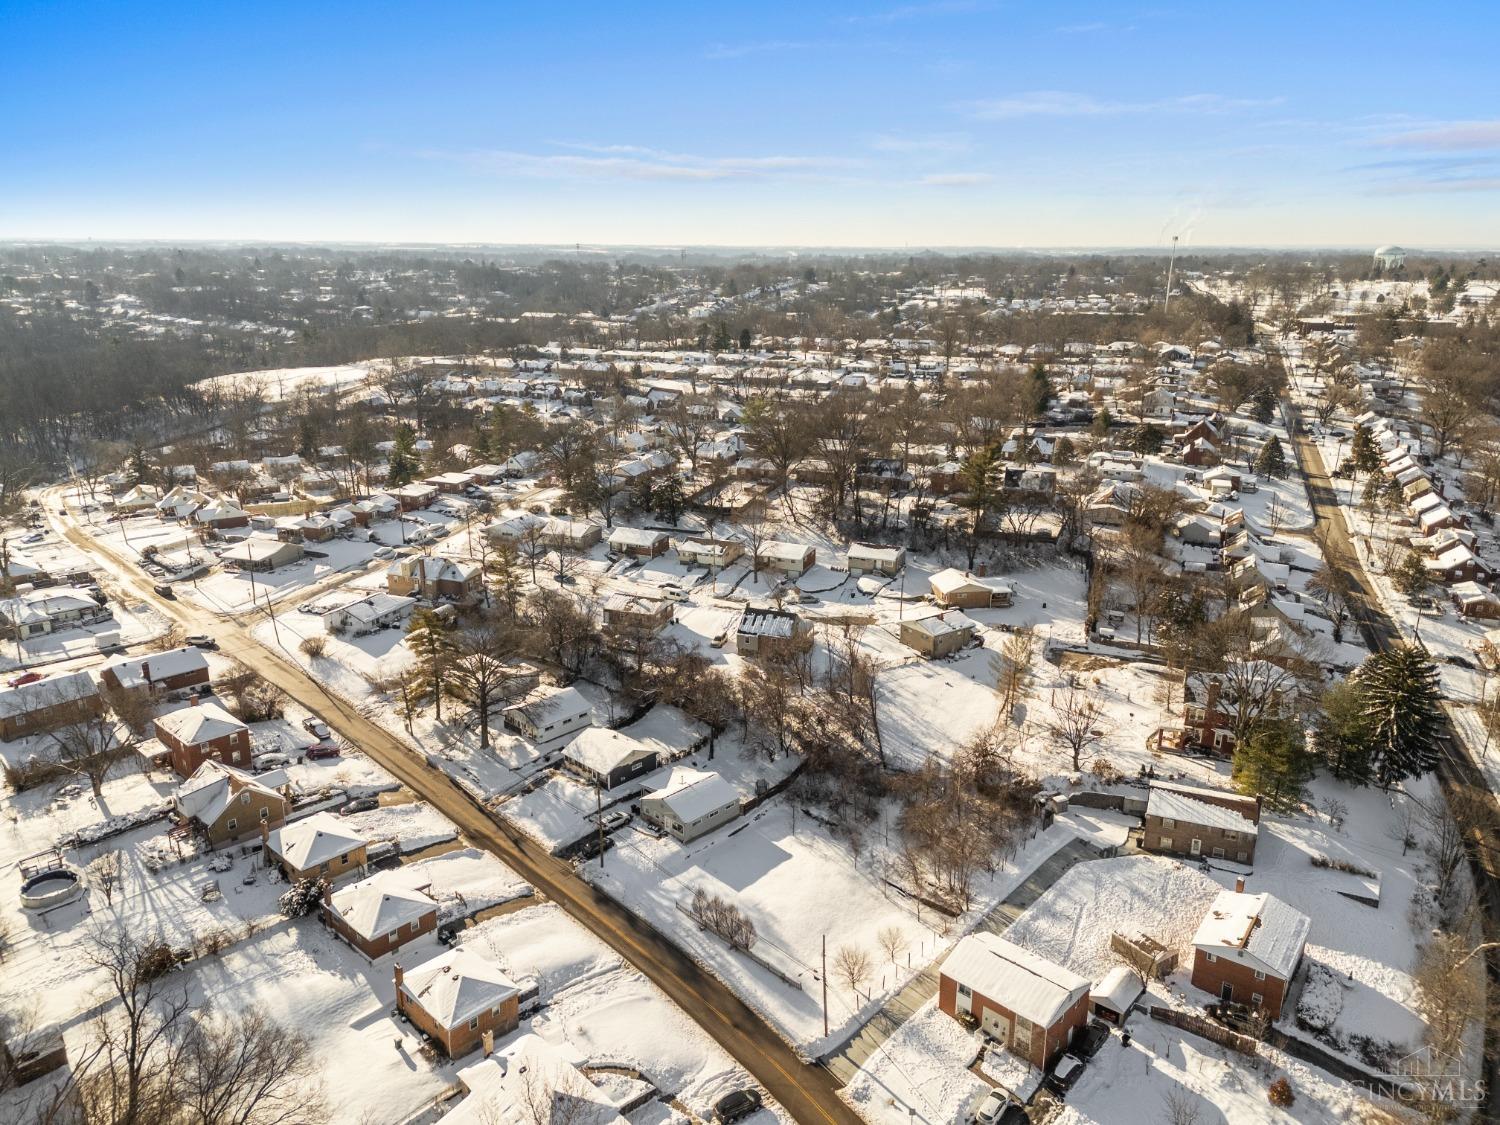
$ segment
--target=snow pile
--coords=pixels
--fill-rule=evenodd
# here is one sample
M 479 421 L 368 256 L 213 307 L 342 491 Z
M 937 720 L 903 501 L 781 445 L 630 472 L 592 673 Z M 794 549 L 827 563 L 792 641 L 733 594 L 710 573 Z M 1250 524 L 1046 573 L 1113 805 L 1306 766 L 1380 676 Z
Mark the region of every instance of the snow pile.
M 988 1046 L 980 1065 L 982 1072 L 1025 1104 L 1040 1086 L 1044 1076 L 1042 1072 L 1023 1059 L 1007 1050 L 993 1045 Z

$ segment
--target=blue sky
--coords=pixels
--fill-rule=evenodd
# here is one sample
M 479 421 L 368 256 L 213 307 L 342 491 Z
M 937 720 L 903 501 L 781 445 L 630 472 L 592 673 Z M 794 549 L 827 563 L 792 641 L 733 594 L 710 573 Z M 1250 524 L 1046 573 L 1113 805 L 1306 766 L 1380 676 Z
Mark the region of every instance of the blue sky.
M 1178 234 L 1190 245 L 1500 246 L 1500 3 L 1195 3 L 1169 7 L 934 0 L 907 4 L 500 3 L 0 3 L 7 108 L 0 116 L 0 238 L 112 238 L 874 246 L 1155 246 Z

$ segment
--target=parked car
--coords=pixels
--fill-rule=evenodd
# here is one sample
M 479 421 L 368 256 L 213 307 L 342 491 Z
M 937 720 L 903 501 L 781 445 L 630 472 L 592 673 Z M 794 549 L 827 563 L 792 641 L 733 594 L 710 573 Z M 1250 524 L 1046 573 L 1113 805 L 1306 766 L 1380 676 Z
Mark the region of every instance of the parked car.
M 1047 1087 L 1060 1096 L 1064 1095 L 1074 1085 L 1084 1069 L 1084 1061 L 1077 1055 L 1069 1052 L 1059 1060 L 1046 1081 Z
M 340 749 L 332 743 L 318 743 L 308 748 L 305 752 L 305 759 L 310 760 L 320 760 L 335 759 L 340 757 Z
M 353 799 L 341 806 L 338 811 L 341 816 L 347 816 L 362 812 L 370 811 L 379 807 L 378 797 L 373 796 L 368 796 Z
M 451 533 L 449 528 L 445 526 L 436 526 L 430 530 L 429 534 L 433 540 L 442 539 L 448 537 Z
M 14 688 L 41 681 L 44 677 L 42 673 L 32 671 L 13 678 L 8 681 L 8 686 Z
M 380 559 L 390 559 L 395 557 L 395 552 L 390 546 L 379 546 L 373 553 L 374 557 Z
M 290 759 L 285 753 L 268 753 L 257 756 L 252 762 L 256 770 L 261 771 L 282 768 L 290 765 Z
M 617 810 L 605 814 L 600 821 L 602 829 L 606 832 L 612 832 L 627 825 L 631 819 L 631 814 L 623 810 Z
M 159 596 L 171 600 L 175 600 L 175 593 L 173 589 L 170 585 L 163 583 L 158 583 L 153 585 L 153 591 Z
M 218 649 L 217 642 L 212 638 L 206 635 L 190 635 L 184 638 L 186 644 L 202 649 Z
M 977 1125 L 1008 1125 L 1025 1120 L 1024 1111 L 1018 1102 L 996 1088 L 985 1094 L 974 1111 L 973 1118 Z
M 317 715 L 310 715 L 302 721 L 302 728 L 320 740 L 324 740 L 329 737 L 330 731 L 326 724 Z
M 674 584 L 665 584 L 658 588 L 661 595 L 665 600 L 673 602 L 686 602 L 688 598 L 687 594 L 681 587 Z
M 710 643 L 712 647 L 717 649 L 722 648 L 727 643 L 728 635 L 728 630 L 723 630 L 713 636 Z
M 761 1108 L 762 1100 L 760 1093 L 752 1088 L 733 1092 L 719 1099 L 715 1104 L 713 1112 L 713 1121 L 720 1123 L 735 1122 L 754 1113 Z

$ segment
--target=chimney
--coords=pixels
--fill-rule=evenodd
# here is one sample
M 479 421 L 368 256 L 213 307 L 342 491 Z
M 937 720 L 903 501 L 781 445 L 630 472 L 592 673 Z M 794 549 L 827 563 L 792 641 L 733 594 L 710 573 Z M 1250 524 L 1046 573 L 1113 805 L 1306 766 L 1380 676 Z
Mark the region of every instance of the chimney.
M 398 1003 L 400 992 L 404 978 L 404 973 L 402 965 L 397 961 L 394 965 L 394 981 L 398 994 Z
M 267 820 L 261 820 L 259 824 L 262 844 L 264 848 L 268 846 L 270 828 Z
M 330 911 L 332 910 L 331 891 L 331 883 L 325 880 L 321 884 L 321 899 L 324 904 Z
M 1236 876 L 1235 889 L 1236 893 L 1245 893 L 1245 880 L 1244 876 Z

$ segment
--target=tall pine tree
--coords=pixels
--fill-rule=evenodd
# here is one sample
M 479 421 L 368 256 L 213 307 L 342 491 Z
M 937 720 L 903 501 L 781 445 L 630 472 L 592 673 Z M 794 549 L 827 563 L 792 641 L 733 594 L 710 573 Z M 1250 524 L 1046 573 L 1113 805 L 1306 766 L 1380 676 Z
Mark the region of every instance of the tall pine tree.
M 1384 788 L 1431 771 L 1436 763 L 1436 736 L 1441 721 L 1438 671 L 1424 650 L 1414 645 L 1398 644 L 1388 650 L 1370 655 L 1353 676 L 1368 728 L 1374 760 L 1374 779 Z
M 415 434 L 410 426 L 403 424 L 397 431 L 388 463 L 387 484 L 391 487 L 399 487 L 411 482 L 416 477 L 419 470 L 419 462 L 415 445 Z
M 1254 463 L 1254 470 L 1263 475 L 1279 479 L 1285 475 L 1287 467 L 1284 453 L 1280 440 L 1273 436 L 1266 440 Z
M 1264 805 L 1270 809 L 1284 811 L 1298 809 L 1305 797 L 1305 787 L 1315 774 L 1315 759 L 1305 746 L 1301 729 L 1293 722 L 1277 720 L 1259 722 L 1235 748 L 1232 764 L 1232 776 L 1235 786 L 1243 793 L 1260 797 Z
M 1321 712 L 1314 727 L 1314 749 L 1332 776 L 1349 784 L 1360 786 L 1368 785 L 1374 773 L 1374 758 L 1368 723 L 1360 691 L 1355 683 L 1347 681 L 1332 687 L 1323 694 Z

